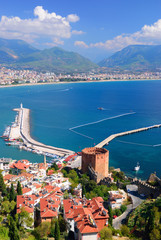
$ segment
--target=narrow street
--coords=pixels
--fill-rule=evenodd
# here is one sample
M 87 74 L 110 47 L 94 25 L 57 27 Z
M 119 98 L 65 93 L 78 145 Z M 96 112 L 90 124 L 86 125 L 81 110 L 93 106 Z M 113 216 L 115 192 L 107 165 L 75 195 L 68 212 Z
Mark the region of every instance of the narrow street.
M 127 210 L 120 216 L 113 220 L 113 226 L 115 229 L 119 229 L 121 224 L 123 224 L 124 221 L 130 212 L 131 212 L 145 200 L 145 198 L 140 196 L 138 193 L 138 189 L 137 185 L 127 185 L 126 188 L 127 188 L 128 196 L 130 196 L 132 200 L 132 204 L 131 204 L 127 206 Z

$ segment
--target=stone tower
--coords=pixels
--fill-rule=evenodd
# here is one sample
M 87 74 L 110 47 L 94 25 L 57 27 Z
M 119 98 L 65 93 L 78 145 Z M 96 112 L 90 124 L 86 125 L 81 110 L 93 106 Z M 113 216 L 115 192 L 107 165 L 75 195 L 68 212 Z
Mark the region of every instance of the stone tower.
M 82 150 L 82 171 L 83 173 L 87 173 L 88 172 L 95 181 L 98 182 L 102 179 L 106 177 L 108 177 L 109 167 L 109 151 L 103 148 L 100 148 L 93 147 L 89 148 L 86 148 Z

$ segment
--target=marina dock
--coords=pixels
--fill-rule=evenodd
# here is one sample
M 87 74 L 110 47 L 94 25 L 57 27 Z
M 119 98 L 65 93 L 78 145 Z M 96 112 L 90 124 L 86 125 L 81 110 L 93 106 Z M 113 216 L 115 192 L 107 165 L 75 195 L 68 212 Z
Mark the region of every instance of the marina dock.
M 30 109 L 24 108 L 21 105 L 21 108 L 15 109 L 13 110 L 18 112 L 18 116 L 17 121 L 14 126 L 11 126 L 10 135 L 9 133 L 9 138 L 16 139 L 22 139 L 23 143 L 26 147 L 34 150 L 35 152 L 44 153 L 54 154 L 59 156 L 70 155 L 75 153 L 73 151 L 61 148 L 54 147 L 52 146 L 46 145 L 35 140 L 31 137 L 30 132 Z
M 96 147 L 101 148 L 106 145 L 111 141 L 116 138 L 119 137 L 126 135 L 137 133 L 143 131 L 144 131 L 155 128 L 160 128 L 161 126 L 161 124 L 157 124 L 159 125 L 154 125 L 147 127 L 145 127 L 137 129 L 132 130 L 119 133 L 113 134 L 108 137 L 104 140 L 98 144 L 97 143 Z

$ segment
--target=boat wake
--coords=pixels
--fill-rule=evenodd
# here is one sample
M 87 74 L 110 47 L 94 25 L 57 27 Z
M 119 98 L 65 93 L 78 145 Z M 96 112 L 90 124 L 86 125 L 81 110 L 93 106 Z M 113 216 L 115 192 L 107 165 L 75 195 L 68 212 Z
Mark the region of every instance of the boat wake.
M 60 90 L 62 92 L 71 90 L 73 88 L 68 88 Z

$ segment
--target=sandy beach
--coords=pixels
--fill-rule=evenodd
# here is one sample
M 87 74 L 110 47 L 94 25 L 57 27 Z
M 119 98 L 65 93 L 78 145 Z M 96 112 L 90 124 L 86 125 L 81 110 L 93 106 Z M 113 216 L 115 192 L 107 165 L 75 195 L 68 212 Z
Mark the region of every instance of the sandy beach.
M 59 82 L 61 81 L 57 82 L 53 82 L 39 83 L 29 83 L 23 84 L 7 85 L 0 85 L 0 88 L 18 87 L 25 86 L 38 86 L 49 85 L 66 84 L 81 83 L 92 83 L 107 82 L 125 82 L 140 81 L 160 81 L 161 79 L 138 79 L 128 80 L 130 79 L 124 80 L 118 80 L 112 79 L 110 80 L 105 80 L 89 81 L 73 81 L 67 82 L 69 81 Z

